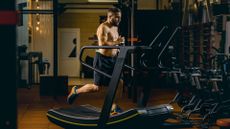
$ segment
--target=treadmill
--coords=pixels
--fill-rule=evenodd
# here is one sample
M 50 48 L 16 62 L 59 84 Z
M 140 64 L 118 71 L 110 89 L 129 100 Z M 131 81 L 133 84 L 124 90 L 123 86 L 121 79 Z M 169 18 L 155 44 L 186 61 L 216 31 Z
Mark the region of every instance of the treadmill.
M 134 129 L 138 128 L 139 129 L 143 128 L 147 126 L 156 128 L 162 126 L 162 122 L 167 119 L 172 115 L 173 108 L 170 104 L 165 104 L 151 107 L 141 108 L 134 108 L 115 115 L 110 116 L 110 111 L 121 75 L 123 66 L 127 67 L 133 70 L 136 69 L 124 64 L 127 53 L 145 53 L 152 52 L 152 46 L 86 46 L 81 48 L 80 55 L 80 60 L 81 64 L 87 67 L 92 69 L 97 72 L 111 78 L 106 96 L 104 102 L 102 109 L 89 105 L 82 105 L 74 107 L 69 108 L 65 108 L 51 109 L 47 112 L 47 116 L 50 121 L 57 125 L 66 129 L 105 129 L 103 128 L 110 129 Z M 93 67 L 86 63 L 82 60 L 82 56 L 85 49 L 119 49 L 120 51 L 117 57 L 116 61 L 112 75 L 109 75 Z M 159 32 L 161 33 L 165 27 Z M 176 33 L 174 31 L 173 35 Z
M 161 126 L 160 122 L 161 123 L 168 118 L 172 111 L 172 107 L 169 105 L 163 105 L 152 107 L 136 109 L 130 109 L 119 114 L 110 116 L 104 125 L 99 125 L 100 119 L 101 110 L 97 108 L 90 105 L 83 105 L 79 106 L 70 108 L 66 108 L 52 109 L 48 111 L 47 115 L 50 121 L 57 125 L 62 127 L 66 129 L 98 129 L 107 128 L 112 129 L 139 128 L 139 129 L 144 127 L 142 126 L 149 126 L 147 127 L 154 125 L 154 127 L 159 126 Z

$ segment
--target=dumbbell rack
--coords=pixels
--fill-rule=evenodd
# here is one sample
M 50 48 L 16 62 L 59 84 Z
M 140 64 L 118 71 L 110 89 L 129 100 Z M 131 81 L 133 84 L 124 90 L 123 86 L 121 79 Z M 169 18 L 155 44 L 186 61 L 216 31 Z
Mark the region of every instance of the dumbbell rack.
M 180 58 L 181 59 L 180 64 L 181 62 L 182 66 L 186 66 L 191 67 L 189 66 L 203 67 L 205 68 L 211 65 L 207 63 L 207 62 L 210 57 L 211 51 L 211 29 L 212 23 L 205 23 L 203 24 L 196 24 L 189 26 L 182 27 L 182 53 L 183 53 Z

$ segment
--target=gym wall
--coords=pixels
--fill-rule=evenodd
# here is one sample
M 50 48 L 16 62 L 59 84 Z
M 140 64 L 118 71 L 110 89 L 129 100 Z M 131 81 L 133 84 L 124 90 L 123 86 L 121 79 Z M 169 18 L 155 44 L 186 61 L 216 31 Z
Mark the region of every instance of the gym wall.
M 81 47 L 87 45 L 92 45 L 94 41 L 89 40 L 89 37 L 94 37 L 92 36 L 96 34 L 96 30 L 99 25 L 100 17 L 100 16 L 104 16 L 106 14 L 106 10 L 103 14 L 103 12 L 99 13 L 65 13 L 60 15 L 59 18 L 59 28 L 80 28 L 80 30 L 81 42 L 80 40 Z M 89 56 L 94 56 L 94 52 L 93 51 L 89 51 L 87 54 L 91 55 Z
M 137 9 L 140 10 L 150 10 L 157 9 L 157 4 L 156 0 L 137 0 Z M 165 9 L 165 7 L 168 7 L 168 1 L 170 0 L 159 0 L 158 7 L 160 10 L 163 9 Z

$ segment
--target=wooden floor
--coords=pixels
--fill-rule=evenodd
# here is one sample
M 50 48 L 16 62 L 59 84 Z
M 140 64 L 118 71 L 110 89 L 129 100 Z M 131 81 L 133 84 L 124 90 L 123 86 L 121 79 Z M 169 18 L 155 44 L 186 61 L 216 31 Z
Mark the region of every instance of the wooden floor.
M 48 109 L 59 107 L 68 107 L 72 106 L 66 103 L 66 96 L 60 96 L 55 99 L 51 96 L 40 96 L 39 93 L 39 87 L 38 85 L 31 88 L 32 89 L 27 89 L 19 88 L 17 92 L 18 92 L 17 97 L 18 95 L 18 129 L 62 129 L 62 128 L 55 125 L 48 121 L 47 116 L 46 118 L 46 113 Z M 75 105 L 86 104 L 90 104 L 94 106 L 101 107 L 103 104 L 103 97 L 104 99 L 106 89 L 101 89 L 103 90 L 99 93 L 89 93 L 79 96 L 74 104 Z M 155 105 L 167 103 L 172 99 L 175 94 L 175 91 L 171 90 L 163 90 L 155 89 L 152 93 L 151 98 L 148 105 L 150 106 Z M 136 107 L 136 104 L 132 102 L 132 100 L 128 98 L 126 94 L 125 95 L 124 93 L 123 98 L 118 99 L 118 104 L 125 110 L 130 109 L 128 108 Z M 70 84 L 75 85 L 76 81 Z M 92 80 L 85 80 L 90 82 Z

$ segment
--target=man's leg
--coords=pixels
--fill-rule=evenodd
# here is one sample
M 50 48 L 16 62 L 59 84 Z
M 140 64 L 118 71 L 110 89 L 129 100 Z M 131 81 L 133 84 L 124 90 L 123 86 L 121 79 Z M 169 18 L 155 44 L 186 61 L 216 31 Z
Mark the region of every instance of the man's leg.
M 94 84 L 87 84 L 83 86 L 76 90 L 76 94 L 86 93 L 91 92 L 97 92 L 99 90 L 99 86 L 98 86 Z
M 71 90 L 70 94 L 68 95 L 67 102 L 70 104 L 72 104 L 75 99 L 79 94 L 84 93 L 93 92 L 97 92 L 99 90 L 99 86 L 98 86 L 94 84 L 87 84 L 79 88 L 76 87 L 78 86 L 74 86 Z M 123 82 L 124 81 L 120 80 L 117 91 L 115 95 L 114 103 L 112 104 L 111 113 L 112 114 L 116 114 L 120 112 L 121 112 L 121 111 L 120 107 L 116 104 L 118 99 L 121 99 L 122 98 L 123 88 Z
M 92 92 L 96 92 L 100 89 L 99 88 L 97 85 L 93 84 L 87 84 L 79 88 L 76 86 L 74 86 L 71 90 L 71 91 L 68 96 L 67 98 L 67 102 L 70 104 L 74 103 L 73 102 L 79 94 L 84 93 Z

